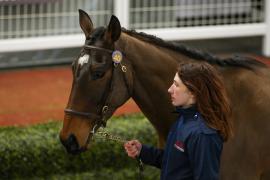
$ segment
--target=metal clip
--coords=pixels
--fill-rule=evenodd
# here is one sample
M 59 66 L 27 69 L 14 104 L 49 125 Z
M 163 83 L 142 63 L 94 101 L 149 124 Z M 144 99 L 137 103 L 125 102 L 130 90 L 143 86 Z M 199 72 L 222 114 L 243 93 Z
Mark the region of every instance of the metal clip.
M 90 133 L 94 135 L 95 133 L 95 129 L 97 126 L 97 124 L 95 124 L 91 132 L 90 130 Z

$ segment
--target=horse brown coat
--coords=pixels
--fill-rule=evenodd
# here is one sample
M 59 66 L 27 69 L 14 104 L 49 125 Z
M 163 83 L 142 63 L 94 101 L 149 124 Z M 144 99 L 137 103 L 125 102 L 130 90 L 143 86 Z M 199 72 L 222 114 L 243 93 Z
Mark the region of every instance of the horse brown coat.
M 184 46 L 177 46 L 154 37 L 122 29 L 118 19 L 113 15 L 107 28 L 100 28 L 94 29 L 91 19 L 84 11 L 80 10 L 80 25 L 86 37 L 86 44 L 106 49 L 117 50 L 121 51 L 124 55 L 122 65 L 126 66 L 127 72 L 122 71 L 119 64 L 116 68 L 113 64 L 110 56 L 102 51 L 89 50 L 83 49 L 81 53 L 90 55 L 89 63 L 83 66 L 77 64 L 78 58 L 73 62 L 73 70 L 74 78 L 71 93 L 67 107 L 82 112 L 89 112 L 97 114 L 101 113 L 102 104 L 105 94 L 109 93 L 109 109 L 105 116 L 106 120 L 110 118 L 115 110 L 123 104 L 130 98 L 133 98 L 144 114 L 154 126 L 158 133 L 160 146 L 164 145 L 169 129 L 176 117 L 172 112 L 174 108 L 171 104 L 167 90 L 171 83 L 175 74 L 178 63 L 184 61 L 206 61 L 210 63 L 218 69 L 223 77 L 231 102 L 233 113 L 232 117 L 234 123 L 235 133 L 234 137 L 225 144 L 221 164 L 221 180 L 238 180 L 242 179 L 249 180 L 269 179 L 270 175 L 270 144 L 268 138 L 270 131 L 270 70 L 254 60 L 247 58 L 234 58 L 220 59 L 211 55 L 189 49 Z M 95 124 L 93 120 L 74 114 L 66 114 L 60 136 L 62 143 L 70 150 L 76 152 L 76 150 L 86 149 L 89 138 L 89 133 L 93 128 Z M 94 78 L 100 70 L 102 75 L 96 79 Z

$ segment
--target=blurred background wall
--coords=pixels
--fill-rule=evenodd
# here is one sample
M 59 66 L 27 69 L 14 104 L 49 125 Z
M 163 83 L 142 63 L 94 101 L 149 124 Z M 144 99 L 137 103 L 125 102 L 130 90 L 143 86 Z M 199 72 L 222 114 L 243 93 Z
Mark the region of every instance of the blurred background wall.
M 106 25 L 110 18 L 111 14 L 115 14 L 119 19 L 122 26 L 128 29 L 133 29 L 155 35 L 169 41 L 183 42 L 194 47 L 213 52 L 219 52 L 223 53 L 230 52 L 243 52 L 263 54 L 269 56 L 270 54 L 270 40 L 269 36 L 270 30 L 269 16 L 270 8 L 270 2 L 265 0 L 0 0 L 0 69 L 19 67 L 25 67 L 47 65 L 69 64 L 77 55 L 84 42 L 84 36 L 79 26 L 78 9 L 82 9 L 89 13 L 96 27 Z

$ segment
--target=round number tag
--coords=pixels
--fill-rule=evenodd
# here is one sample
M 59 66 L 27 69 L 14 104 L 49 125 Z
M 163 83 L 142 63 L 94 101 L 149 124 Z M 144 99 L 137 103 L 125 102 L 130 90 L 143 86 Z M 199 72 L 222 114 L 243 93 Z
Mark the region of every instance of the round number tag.
M 115 50 L 114 52 L 113 50 L 112 57 L 113 62 L 118 64 L 119 63 L 122 61 L 123 56 L 121 52 L 117 50 Z

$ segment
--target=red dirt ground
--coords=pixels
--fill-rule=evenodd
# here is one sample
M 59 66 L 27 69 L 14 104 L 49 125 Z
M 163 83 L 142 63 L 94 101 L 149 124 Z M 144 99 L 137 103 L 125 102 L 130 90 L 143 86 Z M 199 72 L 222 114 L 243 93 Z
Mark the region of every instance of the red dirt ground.
M 66 105 L 70 91 L 72 79 L 71 70 L 67 67 L 59 67 L 57 68 L 48 68 L 10 71 L 0 72 L 0 126 L 21 125 L 26 125 L 46 122 L 52 120 L 62 120 L 64 116 L 63 111 Z M 133 100 L 129 100 L 125 105 L 118 109 L 114 114 L 117 115 L 139 112 L 139 109 Z
M 71 71 L 69 67 L 57 67 L 53 68 L 46 68 L 22 70 L 16 70 L 0 72 L 0 126 L 22 125 L 26 125 L 46 122 L 52 120 L 62 120 L 64 115 L 63 111 L 66 105 L 70 91 L 72 79 Z M 137 112 L 141 112 L 133 100 L 129 100 L 127 103 L 116 111 L 115 115 L 127 114 Z M 270 60 L 266 58 L 258 58 L 270 65 Z

